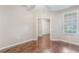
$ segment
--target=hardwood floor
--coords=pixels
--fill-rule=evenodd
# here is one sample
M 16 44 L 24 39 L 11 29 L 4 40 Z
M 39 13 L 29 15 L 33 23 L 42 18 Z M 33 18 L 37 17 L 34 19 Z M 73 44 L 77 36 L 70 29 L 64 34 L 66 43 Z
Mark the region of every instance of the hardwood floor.
M 78 53 L 79 51 L 79 46 L 71 44 L 61 41 L 52 41 L 48 40 L 51 38 L 49 36 L 51 35 L 46 35 L 42 37 L 38 37 L 38 40 L 36 41 L 31 41 L 27 43 L 21 44 L 14 47 L 9 48 L 5 49 L 4 53 L 41 53 L 45 52 L 58 53 Z
M 31 52 L 35 52 L 33 51 L 37 48 L 36 43 L 36 41 L 30 41 L 30 42 L 18 45 L 17 46 L 6 49 L 5 49 L 4 53 L 26 53 L 27 51 L 27 53 Z

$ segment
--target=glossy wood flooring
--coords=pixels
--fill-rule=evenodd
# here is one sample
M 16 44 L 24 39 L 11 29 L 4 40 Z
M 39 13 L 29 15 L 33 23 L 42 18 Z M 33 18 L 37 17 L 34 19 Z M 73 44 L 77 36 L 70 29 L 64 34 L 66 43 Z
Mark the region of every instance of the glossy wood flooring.
M 46 53 L 44 52 L 50 53 L 48 52 L 53 53 L 78 53 L 79 51 L 79 46 L 68 43 L 61 41 L 50 41 L 49 35 L 46 35 L 42 37 L 39 37 L 37 41 L 31 41 L 27 43 L 21 44 L 11 48 L 5 49 L 4 53 L 44 53 L 42 52 Z

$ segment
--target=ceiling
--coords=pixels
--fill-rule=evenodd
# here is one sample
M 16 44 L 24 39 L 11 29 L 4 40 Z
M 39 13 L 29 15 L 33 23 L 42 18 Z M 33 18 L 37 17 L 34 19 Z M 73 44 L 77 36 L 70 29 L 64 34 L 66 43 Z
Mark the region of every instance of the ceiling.
M 50 11 L 57 11 L 62 10 L 73 6 L 75 5 L 41 5 L 40 9 L 42 6 L 43 6 L 49 10 Z M 27 10 L 31 10 L 36 8 L 38 5 L 25 5 L 24 8 L 25 6 Z
M 48 5 L 46 6 L 48 10 L 49 9 L 51 11 L 57 11 L 61 10 L 72 7 L 73 6 L 75 5 Z

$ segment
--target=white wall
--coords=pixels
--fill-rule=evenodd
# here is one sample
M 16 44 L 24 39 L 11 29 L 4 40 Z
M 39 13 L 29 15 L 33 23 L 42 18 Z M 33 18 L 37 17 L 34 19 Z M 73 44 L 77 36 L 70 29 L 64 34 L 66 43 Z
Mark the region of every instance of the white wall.
M 51 22 L 51 32 L 52 40 L 56 40 L 63 41 L 75 44 L 79 45 L 79 35 L 73 35 L 75 36 L 68 35 L 64 35 L 64 31 L 63 33 L 64 29 L 64 26 L 63 28 L 64 24 L 64 21 L 63 14 L 69 12 L 76 11 L 77 9 L 79 14 L 79 7 L 77 6 L 75 7 L 74 7 L 62 10 L 62 11 L 55 12 L 53 13 L 52 11 L 52 17 L 53 15 Z M 78 24 L 77 23 L 78 29 L 76 30 L 79 30 L 79 20 L 77 20 Z M 78 17 L 79 19 L 79 15 L 78 13 Z
M 52 16 L 51 25 L 51 36 L 53 37 L 50 37 L 54 40 L 59 40 L 61 38 L 62 34 L 63 23 L 62 19 L 63 21 L 62 17 L 62 13 L 60 12 L 52 12 Z
M 48 9 L 43 6 L 45 5 L 37 5 L 33 12 L 34 12 L 36 19 L 35 18 L 36 22 L 37 27 L 36 25 L 37 36 L 41 35 L 38 33 L 38 28 L 39 30 L 38 25 L 38 20 L 41 19 L 42 19 L 46 18 L 51 20 L 52 16 L 52 14 L 47 10 Z M 46 33 L 45 31 L 44 33 Z M 44 22 L 44 21 L 43 20 L 43 22 Z M 44 25 L 44 24 L 43 23 L 43 25 Z M 42 25 L 41 24 L 41 26 L 42 26 Z
M 6 47 L 10 45 L 12 45 L 20 42 L 27 41 L 33 39 L 37 38 L 36 37 L 36 33 L 35 28 L 36 30 L 35 25 L 34 14 L 33 16 L 32 12 L 26 10 L 24 7 L 20 6 L 12 6 L 8 5 L 10 6 L 0 6 L 0 48 Z
M 66 10 L 64 12 L 64 9 L 61 13 L 60 11 L 58 12 L 50 12 L 45 8 L 42 6 L 37 6 L 36 9 L 31 12 L 32 11 L 27 11 L 24 7 L 20 6 L 0 6 L 0 48 L 6 47 L 10 45 L 16 44 L 20 42 L 26 41 L 37 38 L 38 34 L 38 19 L 41 18 L 49 18 L 50 20 L 51 26 L 50 24 L 51 28 L 50 26 L 51 33 L 50 31 L 51 35 L 51 39 L 56 40 L 61 40 L 71 42 L 79 43 L 78 36 L 76 37 L 77 36 L 70 37 L 72 36 L 64 36 L 63 31 L 63 15 L 62 15 Z M 72 11 L 71 10 L 74 8 L 69 8 L 71 9 L 66 9 L 68 10 Z
M 45 19 L 46 20 L 43 20 L 42 25 L 43 27 L 42 26 L 43 34 L 50 34 L 50 19 Z
M 29 10 L 27 11 L 25 7 L 21 6 L 12 6 L 8 5 L 10 6 L 6 5 L 8 6 L 0 6 L 0 49 L 3 48 L 8 47 L 6 46 L 14 45 L 18 43 L 19 43 L 33 39 L 36 39 L 38 36 L 38 19 L 41 18 L 47 18 L 51 19 L 52 14 L 51 16 L 49 12 L 44 6 L 37 5 L 35 9 L 30 11 Z
M 79 45 L 79 6 L 75 6 L 77 7 L 70 8 L 66 10 L 63 11 L 63 13 L 67 13 L 71 12 L 69 13 L 73 12 L 77 12 L 78 16 L 77 14 L 78 17 L 77 18 L 77 24 L 76 22 L 77 26 L 77 34 L 75 35 L 64 35 L 64 34 L 63 32 L 62 39 L 60 40 L 67 42 Z M 63 21 L 64 21 L 64 20 L 63 19 Z
M 39 19 L 38 22 L 38 35 L 40 36 L 48 34 L 50 34 L 50 19 Z

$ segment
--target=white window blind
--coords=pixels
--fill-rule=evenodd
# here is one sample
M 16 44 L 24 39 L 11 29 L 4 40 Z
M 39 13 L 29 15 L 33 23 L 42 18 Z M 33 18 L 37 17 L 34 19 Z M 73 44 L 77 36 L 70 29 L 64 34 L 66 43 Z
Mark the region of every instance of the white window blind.
M 75 12 L 71 13 L 64 14 L 64 34 L 71 35 L 75 35 L 77 32 L 77 13 Z

